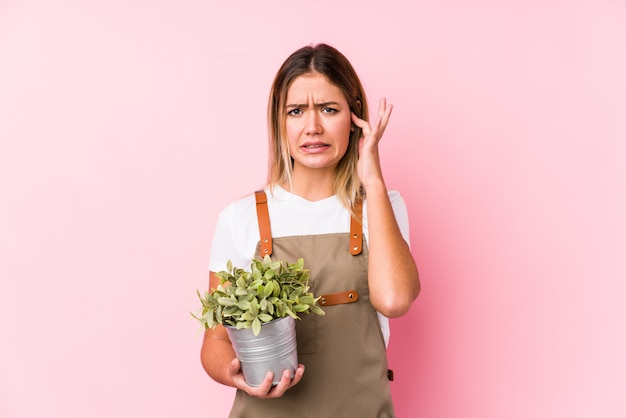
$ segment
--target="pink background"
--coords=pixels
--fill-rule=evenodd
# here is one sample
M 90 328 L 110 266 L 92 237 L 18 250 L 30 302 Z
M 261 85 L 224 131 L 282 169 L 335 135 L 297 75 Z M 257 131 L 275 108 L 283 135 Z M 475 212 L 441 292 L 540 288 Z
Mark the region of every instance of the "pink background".
M 421 272 L 423 292 L 407 316 L 393 321 L 389 357 L 398 379 L 391 385 L 400 418 L 622 417 L 626 415 L 626 127 L 626 3 L 619 0 L 404 1 L 268 2 L 161 1 L 3 0 L 0 9 L 0 418 L 58 417 L 224 417 L 233 391 L 212 382 L 200 368 L 198 327 L 187 312 L 198 307 L 195 290 L 207 287 L 207 265 L 216 214 L 226 203 L 263 185 L 266 171 L 265 106 L 271 78 L 287 54 L 308 43 L 324 41 L 339 47 L 355 65 L 374 105 L 385 94 L 396 107 L 381 149 L 388 185 L 402 191 L 410 208 L 413 251 Z

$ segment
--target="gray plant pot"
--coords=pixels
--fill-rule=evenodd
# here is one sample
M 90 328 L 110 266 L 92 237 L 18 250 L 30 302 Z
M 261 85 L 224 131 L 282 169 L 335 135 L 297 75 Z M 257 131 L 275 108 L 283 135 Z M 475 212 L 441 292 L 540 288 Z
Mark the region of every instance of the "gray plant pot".
M 235 352 L 241 364 L 243 374 L 248 385 L 253 386 L 259 386 L 263 381 L 268 371 L 272 371 L 274 375 L 273 386 L 280 382 L 284 370 L 290 370 L 292 379 L 298 364 L 295 324 L 293 317 L 287 316 L 262 325 L 259 335 L 255 336 L 251 329 L 239 329 L 229 326 L 225 326 Z

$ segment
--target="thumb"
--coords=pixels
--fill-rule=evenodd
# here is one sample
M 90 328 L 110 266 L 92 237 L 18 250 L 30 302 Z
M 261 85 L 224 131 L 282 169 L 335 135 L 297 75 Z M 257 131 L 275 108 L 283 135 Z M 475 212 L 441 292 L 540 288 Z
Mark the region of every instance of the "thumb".
M 238 373 L 241 367 L 239 359 L 235 357 L 229 364 L 228 368 L 231 373 L 234 374 Z

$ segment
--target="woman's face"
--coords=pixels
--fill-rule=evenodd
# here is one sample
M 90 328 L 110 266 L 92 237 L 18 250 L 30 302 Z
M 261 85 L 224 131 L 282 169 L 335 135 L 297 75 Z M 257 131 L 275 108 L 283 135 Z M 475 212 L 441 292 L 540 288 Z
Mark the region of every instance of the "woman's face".
M 286 131 L 290 154 L 294 161 L 293 173 L 304 170 L 325 169 L 332 173 L 347 150 L 351 128 L 351 112 L 347 101 L 341 90 L 320 73 L 313 72 L 300 76 L 294 80 L 288 91 L 286 101 Z

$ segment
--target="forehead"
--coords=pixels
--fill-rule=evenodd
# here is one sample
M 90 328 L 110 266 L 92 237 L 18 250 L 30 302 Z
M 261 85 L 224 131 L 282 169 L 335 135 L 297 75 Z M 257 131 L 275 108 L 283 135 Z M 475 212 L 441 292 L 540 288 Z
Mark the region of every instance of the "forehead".
M 305 102 L 311 99 L 318 101 L 346 101 L 345 97 L 341 90 L 334 84 L 329 81 L 327 77 L 319 73 L 314 72 L 298 76 L 292 83 L 287 92 L 287 103 L 300 102 Z

